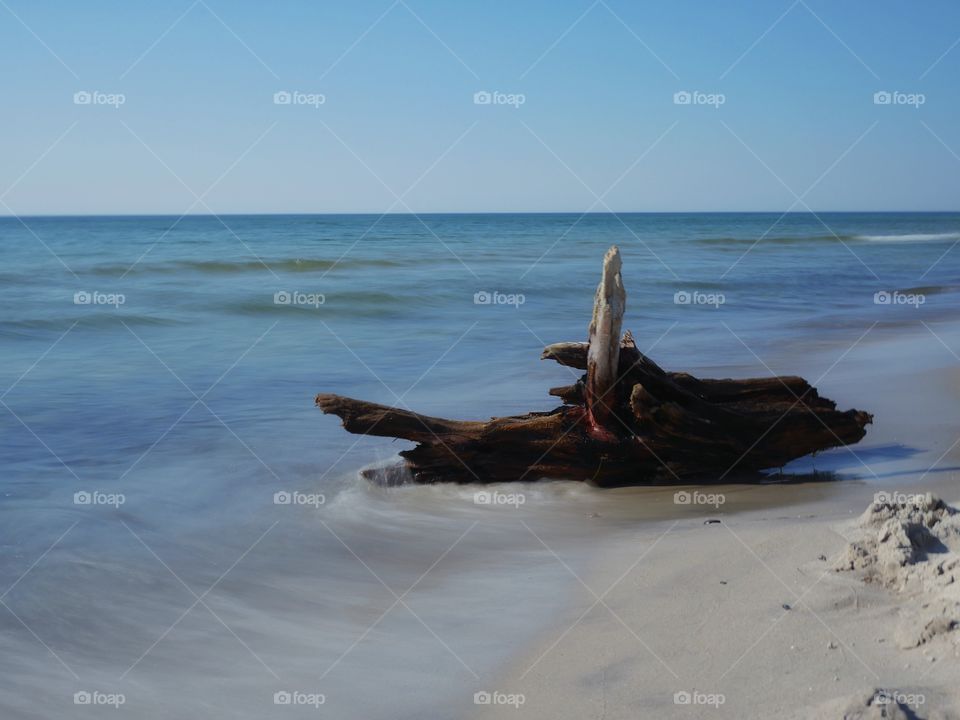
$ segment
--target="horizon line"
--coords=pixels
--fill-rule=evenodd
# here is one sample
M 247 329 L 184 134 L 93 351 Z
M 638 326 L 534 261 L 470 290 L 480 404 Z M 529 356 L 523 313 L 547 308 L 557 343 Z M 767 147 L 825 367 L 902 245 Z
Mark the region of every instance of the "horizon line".
M 809 210 L 799 211 L 763 210 L 624 210 L 595 212 L 569 211 L 433 211 L 411 212 L 345 211 L 261 212 L 189 213 L 185 214 L 169 213 L 58 213 L 0 214 L 0 219 L 18 220 L 23 219 L 113 218 L 177 218 L 262 217 L 329 217 L 344 216 L 371 217 L 465 216 L 474 215 L 561 215 L 584 216 L 653 215 L 777 215 L 783 216 L 833 214 L 949 214 L 960 213 L 960 209 L 934 209 L 914 210 L 902 209 L 886 210 L 852 209 L 848 210 Z

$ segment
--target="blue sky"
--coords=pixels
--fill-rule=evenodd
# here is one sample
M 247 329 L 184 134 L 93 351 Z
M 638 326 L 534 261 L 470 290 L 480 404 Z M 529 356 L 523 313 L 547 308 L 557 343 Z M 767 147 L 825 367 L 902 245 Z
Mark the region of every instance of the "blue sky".
M 0 5 L 0 84 L 6 101 L 0 119 L 0 215 L 129 213 L 566 211 L 829 210 L 960 210 L 960 97 L 960 8 L 955 1 L 829 0 L 638 3 L 619 0 L 262 2 L 207 0 L 162 3 L 1 0 Z M 74 104 L 75 92 L 123 94 L 124 104 Z M 278 90 L 324 96 L 323 104 L 274 104 Z M 523 104 L 474 104 L 480 90 L 523 96 Z M 708 104 L 675 104 L 674 93 L 698 91 Z M 888 105 L 874 104 L 877 91 L 904 93 Z

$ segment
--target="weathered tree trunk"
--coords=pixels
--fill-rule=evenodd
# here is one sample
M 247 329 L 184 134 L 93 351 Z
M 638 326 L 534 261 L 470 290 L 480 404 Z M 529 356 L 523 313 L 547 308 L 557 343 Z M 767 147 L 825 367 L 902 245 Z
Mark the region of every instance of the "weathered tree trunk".
M 604 258 L 602 277 L 596 292 L 592 318 L 588 332 L 587 369 L 585 402 L 591 429 L 597 434 L 609 436 L 608 428 L 616 408 L 616 395 L 615 390 L 618 377 L 620 337 L 626 298 L 620 272 L 622 264 L 618 248 L 614 246 L 608 250 Z
M 587 372 L 574 385 L 550 389 L 550 394 L 562 398 L 564 405 L 550 412 L 498 418 L 486 422 L 446 420 L 330 394 L 317 395 L 316 403 L 325 413 L 338 415 L 349 432 L 407 439 L 418 445 L 400 453 L 417 482 L 495 482 L 557 478 L 591 481 L 603 485 L 682 482 L 695 479 L 704 481 L 776 467 L 813 452 L 860 441 L 873 417 L 858 410 L 841 411 L 800 377 L 708 380 L 664 370 L 638 350 L 630 332 L 620 337 L 625 302 L 619 251 L 614 247 L 605 256 L 602 278 L 596 294 L 588 343 L 559 343 L 545 347 L 542 357 Z

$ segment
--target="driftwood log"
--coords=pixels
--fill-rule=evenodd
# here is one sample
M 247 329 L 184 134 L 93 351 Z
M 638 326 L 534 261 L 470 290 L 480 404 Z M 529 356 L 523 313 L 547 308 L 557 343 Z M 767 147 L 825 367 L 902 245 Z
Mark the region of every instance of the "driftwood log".
M 573 385 L 549 389 L 565 403 L 554 410 L 481 421 L 448 420 L 331 394 L 316 395 L 316 404 L 324 413 L 338 415 L 348 432 L 406 439 L 418 444 L 400 453 L 416 482 L 499 482 L 551 478 L 590 481 L 603 486 L 716 480 L 778 467 L 810 453 L 860 441 L 873 416 L 858 410 L 840 411 L 805 380 L 794 376 L 753 379 L 699 379 L 686 373 L 665 371 L 638 350 L 630 331 L 620 337 L 626 297 L 622 282 L 620 252 L 613 246 L 604 257 L 602 278 L 597 290 L 587 343 L 566 342 L 546 346 L 541 357 L 587 372 Z

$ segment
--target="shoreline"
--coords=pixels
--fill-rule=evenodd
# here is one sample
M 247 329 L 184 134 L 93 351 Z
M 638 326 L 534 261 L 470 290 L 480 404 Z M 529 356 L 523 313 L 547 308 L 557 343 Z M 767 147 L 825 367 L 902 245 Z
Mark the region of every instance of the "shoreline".
M 696 716 L 698 709 L 675 704 L 675 692 L 723 696 L 723 703 L 699 710 L 712 717 L 841 717 L 822 713 L 827 706 L 850 704 L 880 689 L 923 697 L 923 704 L 915 708 L 923 718 L 931 712 L 960 712 L 960 693 L 954 684 L 960 650 L 956 631 L 910 651 L 896 647 L 897 616 L 911 601 L 879 586 L 866 584 L 855 574 L 834 572 L 832 562 L 845 549 L 851 520 L 839 509 L 834 515 L 775 517 L 761 511 L 745 513 L 715 526 L 693 521 L 665 522 L 606 542 L 561 618 L 500 677 L 498 691 L 525 694 L 524 716 L 538 718 L 562 716 L 617 718 Z M 470 717 L 494 717 L 484 707 Z M 586 586 L 604 600 L 599 605 Z
M 702 486 L 701 492 L 725 494 L 722 506 L 674 506 L 671 495 L 679 488 L 633 488 L 605 492 L 620 499 L 607 502 L 619 531 L 601 538 L 565 608 L 534 644 L 519 652 L 498 681 L 501 693 L 523 693 L 525 717 L 633 718 L 640 714 L 661 717 L 841 717 L 850 706 L 879 713 L 879 707 L 866 708 L 878 689 L 898 694 L 919 717 L 960 717 L 960 693 L 955 682 L 960 655 L 960 632 L 948 632 L 913 650 L 896 646 L 897 617 L 923 600 L 864 582 L 859 574 L 834 572 L 833 566 L 855 534 L 855 522 L 878 493 L 933 492 L 955 507 L 960 505 L 960 445 L 950 429 L 951 405 L 957 403 L 960 371 L 944 349 L 943 356 L 916 352 L 917 335 L 875 339 L 856 347 L 821 385 L 842 406 L 866 407 L 876 418 L 863 444 L 790 463 L 789 473 L 836 472 L 832 481 L 752 486 Z M 635 512 L 616 507 L 632 495 L 643 495 L 648 521 L 637 526 Z M 674 692 L 705 700 L 723 698 L 724 702 L 697 708 L 674 704 Z M 901 411 L 906 393 L 926 409 L 922 417 Z M 936 329 L 947 342 L 960 336 L 960 323 Z M 832 348 L 803 358 L 804 364 L 824 363 Z M 469 717 L 496 717 L 496 709 L 480 706 Z M 870 361 L 870 380 L 859 368 Z

